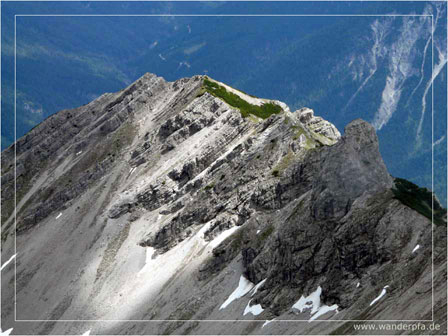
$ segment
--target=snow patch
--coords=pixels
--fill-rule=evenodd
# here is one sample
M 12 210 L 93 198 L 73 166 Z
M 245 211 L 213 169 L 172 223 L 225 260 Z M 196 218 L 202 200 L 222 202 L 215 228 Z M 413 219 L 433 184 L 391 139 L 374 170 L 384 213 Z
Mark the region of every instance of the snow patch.
M 385 286 L 379 296 L 374 299 L 370 304 L 370 306 L 371 306 L 381 299 L 382 297 L 386 295 L 386 288 L 390 286 Z
M 311 317 L 309 321 L 311 321 L 315 320 L 319 317 L 327 313 L 327 312 L 334 311 L 338 312 L 338 305 L 334 304 L 335 305 L 329 306 L 325 305 L 320 307 L 318 311 Z
M 275 320 L 276 319 L 271 319 L 273 320 L 266 320 L 262 326 L 263 329 L 266 325 L 267 325 Z
M 322 288 L 319 286 L 315 292 L 311 293 L 308 297 L 304 297 L 303 294 L 300 299 L 291 307 L 294 309 L 296 309 L 302 312 L 306 309 L 310 309 L 311 307 L 311 314 L 313 314 L 317 312 L 320 306 L 320 296 L 322 292 Z
M 152 247 L 147 247 L 146 250 L 146 257 L 145 264 L 142 269 L 138 272 L 137 276 L 139 276 L 151 267 L 151 266 L 154 262 L 153 255 L 154 257 L 155 249 Z
M 257 230 L 256 234 L 258 235 L 261 231 L 262 230 Z
M 251 291 L 254 286 L 254 284 L 248 280 L 242 275 L 241 274 L 238 287 L 232 293 L 225 302 L 221 305 L 220 310 L 225 308 L 231 303 L 235 300 L 240 298 L 247 294 L 247 293 Z
M 416 252 L 420 247 L 420 246 L 418 243 L 412 251 L 412 253 Z
M 0 271 L 4 269 L 16 256 L 16 255 L 15 253 L 12 257 L 1 266 Z
M 131 167 L 129 174 L 130 176 L 136 169 L 136 167 L 132 168 Z
M 60 213 L 59 214 L 55 219 L 57 219 L 61 217 L 62 216 L 62 212 Z
M 261 281 L 252 289 L 253 294 L 252 292 L 251 297 L 253 297 L 257 292 L 260 287 L 265 283 L 267 279 L 265 279 Z
M 221 244 L 226 238 L 230 237 L 233 233 L 239 229 L 239 227 L 235 226 L 223 232 L 212 240 L 209 244 L 212 248 L 214 248 Z
M 76 156 L 80 155 L 82 152 L 83 151 L 78 151 L 80 152 L 76 153 Z
M 14 328 L 7 329 L 9 330 L 3 331 L 0 327 L 0 336 L 9 336 L 13 329 Z
M 312 321 L 323 315 L 328 312 L 333 311 L 337 311 L 338 307 L 339 306 L 335 304 L 331 306 L 323 305 L 321 306 L 320 296 L 322 292 L 322 289 L 319 285 L 316 290 L 307 297 L 301 296 L 301 298 L 294 304 L 292 308 L 300 311 L 301 313 L 307 309 L 311 309 L 311 316 L 309 321 Z
M 91 331 L 92 330 L 88 330 L 88 331 L 81 335 L 84 336 L 89 336 Z
M 247 315 L 248 313 L 252 313 L 253 315 L 257 315 L 261 314 L 264 310 L 260 304 L 255 305 L 251 306 L 250 307 L 250 302 L 253 300 L 250 300 L 244 311 L 244 314 L 242 315 Z
M 358 282 L 356 286 L 357 289 L 360 285 L 360 282 Z

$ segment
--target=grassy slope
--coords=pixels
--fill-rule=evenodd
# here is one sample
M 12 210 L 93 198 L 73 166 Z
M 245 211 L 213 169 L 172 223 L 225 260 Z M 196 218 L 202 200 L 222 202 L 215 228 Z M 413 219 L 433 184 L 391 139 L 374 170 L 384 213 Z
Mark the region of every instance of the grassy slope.
M 216 83 L 205 78 L 203 84 L 202 93 L 207 92 L 214 96 L 219 98 L 223 100 L 231 106 L 239 109 L 243 117 L 247 117 L 252 114 L 263 119 L 266 119 L 272 115 L 277 114 L 283 111 L 279 105 L 272 103 L 266 103 L 260 106 L 250 104 L 246 101 L 235 94 L 227 91 L 225 87 L 221 86 Z

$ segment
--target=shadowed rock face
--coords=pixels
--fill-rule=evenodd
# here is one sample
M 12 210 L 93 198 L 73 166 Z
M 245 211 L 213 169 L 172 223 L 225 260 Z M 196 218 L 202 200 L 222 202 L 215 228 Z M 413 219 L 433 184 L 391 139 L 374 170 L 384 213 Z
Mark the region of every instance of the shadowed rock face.
M 2 153 L 2 255 L 5 262 L 14 252 L 14 226 L 17 234 L 17 279 L 11 267 L 2 271 L 2 324 L 21 334 L 73 334 L 92 329 L 92 333 L 123 334 L 166 333 L 183 334 L 253 333 L 292 334 L 354 333 L 353 324 L 335 320 L 427 319 L 432 309 L 431 284 L 434 275 L 435 318 L 442 321 L 443 302 L 446 298 L 446 226 L 433 226 L 429 220 L 394 198 L 393 183 L 379 153 L 377 136 L 370 123 L 357 119 L 347 125 L 342 136 L 335 127 L 306 108 L 293 112 L 283 103 L 274 100 L 284 111 L 264 120 L 254 117 L 242 118 L 240 111 L 202 88 L 203 76 L 186 78 L 170 83 L 152 74 L 146 74 L 131 86 L 117 93 L 104 95 L 88 105 L 52 116 Z M 17 319 L 42 320 L 155 320 L 159 322 L 104 322 L 98 323 L 14 322 L 14 280 L 17 285 Z M 224 309 L 219 308 L 237 287 L 241 276 L 258 289 L 235 300 Z M 198 320 L 301 320 L 305 322 L 283 323 L 236 322 L 231 324 Z M 292 308 L 296 302 L 315 293 L 320 288 L 320 304 Z M 320 319 L 333 319 L 334 323 L 313 324 L 307 322 L 319 310 Z M 259 304 L 263 309 L 260 315 L 242 314 L 248 307 Z M 15 180 L 17 188 L 17 219 L 13 218 Z M 386 298 L 370 305 L 386 286 Z M 18 176 L 14 180 L 14 152 Z

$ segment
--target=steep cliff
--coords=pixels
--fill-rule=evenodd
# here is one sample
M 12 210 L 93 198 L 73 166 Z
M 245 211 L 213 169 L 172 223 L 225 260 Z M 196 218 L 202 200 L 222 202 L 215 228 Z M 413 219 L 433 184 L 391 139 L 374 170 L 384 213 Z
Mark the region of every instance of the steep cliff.
M 361 325 L 371 320 L 432 320 L 446 327 L 446 214 L 430 193 L 419 189 L 406 190 L 388 173 L 380 155 L 375 130 L 367 122 L 357 119 L 347 125 L 342 136 L 334 126 L 305 108 L 292 112 L 283 102 L 253 97 L 205 76 L 186 78 L 170 83 L 152 74 L 147 74 L 119 93 L 106 94 L 79 109 L 62 111 L 49 118 L 2 153 L 2 262 L 16 253 L 16 266 L 9 266 L 2 271 L 2 328 L 13 327 L 16 334 L 76 334 L 91 329 L 93 334 L 246 334 L 265 334 L 379 333 L 374 331 L 353 329 L 356 319 Z M 432 208 L 437 220 L 431 223 Z

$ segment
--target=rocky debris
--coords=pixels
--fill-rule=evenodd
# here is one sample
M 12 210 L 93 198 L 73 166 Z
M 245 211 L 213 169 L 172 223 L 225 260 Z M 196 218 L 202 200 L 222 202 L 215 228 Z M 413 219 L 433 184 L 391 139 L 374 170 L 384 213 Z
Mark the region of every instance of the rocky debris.
M 169 223 L 165 225 L 153 235 L 149 235 L 139 243 L 142 246 L 150 246 L 156 248 L 159 253 L 164 253 L 178 244 L 191 235 L 193 231 L 192 232 L 191 226 L 196 225 L 204 224 L 215 218 L 217 214 L 223 210 L 222 205 L 217 205 L 213 208 L 197 207 L 186 208 L 173 218 Z
M 180 185 L 182 186 L 190 180 L 195 176 L 194 170 L 196 165 L 195 166 L 195 162 L 187 162 L 182 166 L 180 170 L 174 169 L 168 173 L 168 177 L 175 181 Z
M 302 108 L 294 112 L 299 115 L 299 117 L 300 121 L 305 124 L 309 123 L 314 117 L 314 112 L 312 109 L 305 107 Z
M 164 139 L 176 133 L 178 138 L 185 138 L 191 136 L 205 127 L 210 125 L 224 112 L 229 109 L 215 98 L 207 93 L 200 99 L 194 100 L 187 108 L 168 120 L 160 127 L 158 135 L 163 139 Z
M 186 204 L 182 201 L 179 201 L 173 204 L 169 209 L 160 211 L 160 214 L 165 215 L 172 214 L 177 212 L 182 209 L 185 205 Z
M 224 231 L 236 226 L 240 222 L 239 219 L 240 219 L 238 215 L 233 215 L 229 216 L 229 215 L 225 213 L 220 216 L 217 216 L 214 221 L 212 221 L 211 225 L 204 233 L 204 240 L 206 241 L 210 241 L 212 240 Z
M 114 204 L 109 210 L 108 214 L 109 218 L 114 219 L 119 217 L 126 213 L 130 212 L 131 210 L 134 206 L 133 200 L 129 198 L 122 200 L 117 204 Z
M 159 208 L 163 205 L 168 203 L 176 199 L 177 199 L 175 190 L 166 185 L 155 185 L 151 184 L 146 190 L 136 195 L 136 201 L 149 211 L 151 211 Z
M 320 117 L 314 116 L 314 112 L 311 108 L 304 107 L 294 112 L 293 114 L 297 115 L 301 123 L 307 126 L 309 130 L 313 132 L 323 136 L 325 138 L 318 137 L 314 137 L 319 141 L 323 141 L 325 145 L 330 144 L 337 142 L 341 135 L 335 126 L 329 122 Z M 330 139 L 329 143 L 327 139 Z

